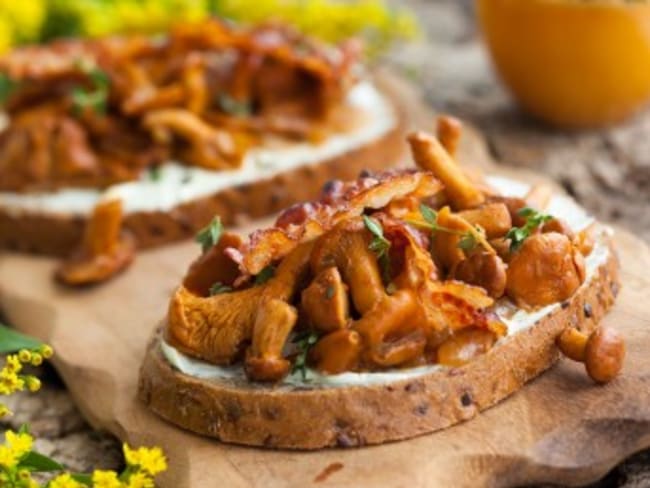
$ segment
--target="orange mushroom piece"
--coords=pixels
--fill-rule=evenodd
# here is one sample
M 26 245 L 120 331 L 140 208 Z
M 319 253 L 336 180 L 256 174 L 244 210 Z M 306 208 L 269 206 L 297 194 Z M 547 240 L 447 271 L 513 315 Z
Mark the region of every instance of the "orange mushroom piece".
M 525 307 L 536 307 L 566 300 L 573 295 L 585 278 L 585 265 L 583 256 L 565 235 L 554 232 L 535 234 L 527 238 L 519 250 L 514 253 L 508 264 L 506 289 L 508 296 L 514 300 L 517 305 Z
M 600 327 L 588 335 L 572 327 L 565 330 L 557 339 L 557 344 L 561 352 L 572 360 L 584 363 L 588 374 L 596 383 L 607 383 L 616 377 L 622 369 L 625 356 L 625 343 L 619 332 L 615 329 L 608 327 Z
M 122 230 L 123 211 L 121 199 L 108 199 L 97 204 L 85 228 L 81 245 L 59 268 L 56 273 L 56 277 L 61 283 L 72 286 L 88 285 L 102 282 L 122 271 L 131 263 L 135 255 L 135 241 L 130 234 Z

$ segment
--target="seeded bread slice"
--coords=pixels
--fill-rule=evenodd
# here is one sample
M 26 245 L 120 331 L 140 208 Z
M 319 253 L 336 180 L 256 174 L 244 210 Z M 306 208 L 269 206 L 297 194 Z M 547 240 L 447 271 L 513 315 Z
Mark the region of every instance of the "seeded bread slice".
M 462 367 L 438 370 L 415 378 L 381 385 L 317 388 L 298 388 L 266 386 L 241 380 L 200 380 L 173 369 L 160 350 L 161 330 L 156 332 L 148 347 L 140 373 L 139 398 L 158 415 L 183 428 L 230 443 L 273 448 L 302 449 L 316 449 L 328 447 L 351 447 L 401 440 L 442 429 L 471 418 L 515 392 L 555 363 L 559 357 L 554 339 L 570 324 L 586 332 L 592 331 L 613 303 L 619 288 L 617 258 L 610 243 L 609 258 L 598 269 L 589 283 L 581 287 L 572 298 L 527 329 L 506 338 L 486 354 Z
M 404 107 L 400 106 L 399 98 L 389 86 L 378 81 L 379 87 L 392 103 L 397 116 L 397 124 L 389 131 L 368 144 L 316 164 L 298 167 L 267 179 L 261 179 L 252 183 L 234 186 L 211 195 L 181 204 L 169 211 L 141 212 L 130 213 L 125 216 L 125 227 L 135 236 L 138 248 L 149 248 L 184 239 L 192 236 L 212 219 L 214 215 L 219 215 L 226 226 L 248 218 L 253 219 L 272 214 L 297 202 L 311 200 L 318 195 L 323 184 L 330 179 L 355 180 L 362 169 L 379 170 L 393 166 L 403 158 L 407 148 L 405 142 L 406 118 Z M 67 256 L 81 239 L 86 218 L 70 214 L 47 215 L 24 212 L 13 212 L 0 207 L 0 249 L 5 249 L 58 256 Z

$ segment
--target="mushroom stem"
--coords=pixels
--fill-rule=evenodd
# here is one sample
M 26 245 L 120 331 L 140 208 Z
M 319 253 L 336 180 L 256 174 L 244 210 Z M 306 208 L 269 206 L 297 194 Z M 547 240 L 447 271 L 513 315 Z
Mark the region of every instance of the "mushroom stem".
M 607 383 L 616 377 L 622 368 L 625 355 L 625 344 L 619 332 L 612 328 L 600 327 L 588 335 L 583 333 L 574 328 L 567 328 L 557 339 L 557 344 L 561 352 L 571 359 L 584 363 L 588 374 L 596 383 Z

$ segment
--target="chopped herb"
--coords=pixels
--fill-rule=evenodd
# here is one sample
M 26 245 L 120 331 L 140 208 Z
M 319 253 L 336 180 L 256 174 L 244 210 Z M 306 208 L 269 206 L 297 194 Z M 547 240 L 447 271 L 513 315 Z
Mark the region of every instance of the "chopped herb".
M 292 341 L 296 346 L 298 350 L 298 353 L 294 361 L 292 369 L 292 373 L 300 372 L 302 377 L 303 381 L 307 380 L 307 360 L 310 349 L 318 342 L 319 336 L 317 333 L 309 331 L 298 335 Z
M 325 295 L 328 300 L 330 300 L 334 297 L 335 291 L 333 286 L 331 285 L 330 285 L 326 288 L 326 292 Z
M 255 277 L 254 283 L 257 285 L 260 285 L 265 283 L 272 278 L 275 274 L 275 269 L 272 265 L 268 265 L 259 272 Z
M 212 296 L 232 291 L 232 287 L 231 287 L 220 282 L 216 282 L 210 287 L 209 292 L 210 296 Z
M 553 219 L 552 215 L 544 214 L 530 207 L 525 207 L 516 212 L 520 216 L 526 218 L 525 224 L 521 227 L 514 227 L 510 229 L 506 235 L 506 238 L 510 239 L 510 251 L 517 251 L 523 244 L 524 241 L 530 236 L 533 231 L 543 224 Z
M 230 115 L 241 117 L 249 116 L 252 112 L 250 103 L 247 101 L 240 101 L 227 94 L 223 93 L 218 96 L 217 102 L 222 111 Z
M 75 87 L 72 92 L 73 112 L 78 115 L 89 108 L 98 113 L 105 113 L 107 108 L 107 103 L 110 80 L 108 76 L 104 71 L 93 65 L 79 61 L 78 66 L 81 71 L 89 77 L 93 87 L 89 90 L 85 88 Z
M 468 251 L 474 249 L 478 243 L 473 231 L 462 231 L 443 226 L 438 223 L 438 213 L 433 209 L 422 203 L 419 208 L 421 214 L 425 222 L 413 221 L 407 221 L 411 224 L 420 227 L 425 227 L 431 230 L 432 235 L 436 232 L 443 232 L 460 236 L 460 240 L 458 244 L 458 248 Z
M 218 243 L 223 232 L 223 226 L 219 216 L 215 216 L 209 224 L 198 232 L 195 238 L 196 242 L 201 244 L 203 252 L 205 252 Z
M 155 182 L 160 180 L 162 175 L 162 170 L 160 166 L 154 166 L 149 169 L 148 175 L 150 180 Z
M 375 253 L 382 271 L 382 277 L 384 282 L 387 283 L 390 281 L 390 259 L 388 254 L 391 244 L 389 240 L 384 237 L 382 228 L 380 223 L 373 219 L 365 215 L 363 217 L 366 228 L 370 231 L 373 236 L 368 248 Z
M 13 80 L 6 74 L 0 73 L 0 105 L 4 104 L 7 100 L 13 91 L 17 88 L 18 84 L 17 82 Z
M 477 240 L 475 236 L 471 231 L 467 231 L 461 238 L 458 244 L 459 248 L 465 251 L 470 251 L 476 248 L 477 244 Z

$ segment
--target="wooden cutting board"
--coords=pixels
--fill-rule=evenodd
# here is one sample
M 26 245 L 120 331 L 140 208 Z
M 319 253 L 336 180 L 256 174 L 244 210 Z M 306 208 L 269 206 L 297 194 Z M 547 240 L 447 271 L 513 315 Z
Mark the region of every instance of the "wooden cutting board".
M 168 297 L 199 250 L 192 242 L 140 254 L 132 269 L 101 287 L 75 292 L 57 286 L 52 280 L 54 260 L 7 253 L 0 255 L 0 307 L 15 327 L 53 345 L 57 353 L 53 361 L 81 410 L 94 427 L 107 430 L 134 445 L 162 445 L 170 459 L 170 469 L 160 477 L 160 486 L 169 488 L 198 487 L 299 487 L 314 486 L 359 487 L 512 486 L 541 482 L 580 484 L 595 480 L 632 453 L 650 446 L 650 311 L 646 303 L 650 292 L 650 250 L 639 239 L 619 230 L 616 238 L 622 262 L 622 289 L 617 304 L 605 322 L 622 330 L 628 344 L 628 359 L 622 376 L 604 388 L 589 382 L 580 365 L 565 360 L 507 400 L 464 424 L 408 441 L 358 449 L 311 452 L 269 451 L 229 446 L 179 430 L 154 416 L 136 400 L 137 373 L 148 339 L 165 312 Z M 485 147 L 475 132 L 469 131 L 465 137 L 461 159 L 490 166 Z

